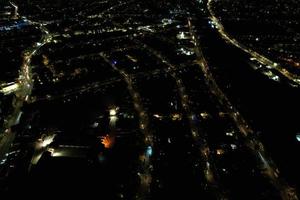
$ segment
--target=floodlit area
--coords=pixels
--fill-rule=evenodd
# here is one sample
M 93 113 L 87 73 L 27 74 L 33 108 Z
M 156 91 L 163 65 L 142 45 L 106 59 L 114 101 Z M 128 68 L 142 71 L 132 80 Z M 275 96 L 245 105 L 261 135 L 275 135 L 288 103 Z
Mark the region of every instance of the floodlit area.
M 11 84 L 7 86 L 3 86 L 0 90 L 0 92 L 4 94 L 5 95 L 7 95 L 17 91 L 20 87 L 20 84 L 18 83 L 14 83 L 12 84 Z

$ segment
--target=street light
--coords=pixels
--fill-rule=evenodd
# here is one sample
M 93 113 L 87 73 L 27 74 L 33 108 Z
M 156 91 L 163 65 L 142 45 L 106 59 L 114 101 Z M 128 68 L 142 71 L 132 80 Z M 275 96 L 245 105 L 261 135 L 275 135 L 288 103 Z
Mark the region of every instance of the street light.
M 110 109 L 109 113 L 111 117 L 112 116 L 115 116 L 117 114 L 117 110 L 114 108 L 115 109 Z
M 111 108 L 109 111 L 109 116 L 110 122 L 109 122 L 111 127 L 115 128 L 116 122 L 118 119 L 117 115 L 118 107 L 113 107 L 115 108 Z

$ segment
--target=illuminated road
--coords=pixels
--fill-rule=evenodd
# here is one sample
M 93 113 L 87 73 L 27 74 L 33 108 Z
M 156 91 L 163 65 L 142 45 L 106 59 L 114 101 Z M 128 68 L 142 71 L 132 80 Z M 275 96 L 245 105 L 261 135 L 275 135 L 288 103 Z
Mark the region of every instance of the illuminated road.
M 18 7 L 15 3 L 11 2 L 9 2 L 14 8 L 14 14 L 13 19 L 18 19 L 19 18 Z
M 207 3 L 207 8 L 209 12 L 210 18 L 212 22 L 212 23 L 216 28 L 223 39 L 227 41 L 229 43 L 233 45 L 247 53 L 252 57 L 251 60 L 255 60 L 262 64 L 267 68 L 269 68 L 275 70 L 284 76 L 288 79 L 293 83 L 294 83 L 293 86 L 295 86 L 299 87 L 300 85 L 300 77 L 297 75 L 292 73 L 287 70 L 282 66 L 281 66 L 277 63 L 272 61 L 264 56 L 260 54 L 241 43 L 231 36 L 225 31 L 225 29 L 220 21 L 217 17 L 213 9 L 213 5 L 214 0 L 208 0 Z M 271 79 L 276 80 L 277 76 L 270 71 L 268 70 L 267 71 L 269 72 L 264 74 L 268 75 Z
M 190 100 L 186 92 L 186 89 L 181 78 L 177 77 L 176 70 L 178 67 L 170 63 L 167 59 L 163 57 L 163 55 L 152 48 L 144 44 L 143 48 L 147 50 L 152 54 L 162 63 L 166 64 L 168 68 L 164 68 L 167 74 L 169 74 L 175 81 L 180 98 L 181 104 L 188 119 L 192 137 L 195 143 L 195 144 L 199 146 L 199 154 L 203 163 L 202 162 L 203 171 L 206 181 L 208 185 L 213 192 L 217 199 L 224 199 L 222 200 L 228 199 L 218 184 L 215 177 L 217 172 L 213 171 L 212 167 L 213 165 L 210 149 L 206 141 L 205 135 L 201 133 L 201 125 L 195 120 L 193 120 L 195 113 L 189 104 Z
M 117 1 L 112 5 L 113 1 L 96 2 L 101 8 L 103 3 L 104 11 L 84 7 L 77 18 L 65 27 L 64 21 L 50 23 L 50 27 L 56 23 L 59 28 L 57 35 L 50 34 L 45 24 L 26 20 L 32 25 L 39 27 L 43 35 L 41 39 L 23 52 L 23 61 L 17 81 L 0 86 L 0 92 L 6 95 L 15 94 L 14 111 L 6 118 L 0 140 L 0 161 L 4 158 L 15 137 L 12 127 L 17 124 L 22 114 L 23 103 L 38 103 L 28 107 L 39 111 L 36 115 L 39 121 L 49 123 L 44 119 L 54 118 L 48 112 L 52 107 L 62 113 L 67 112 L 59 110 L 60 106 L 64 108 L 70 106 L 73 111 L 79 108 L 83 110 L 87 99 L 87 104 L 94 102 L 88 98 L 90 94 L 106 97 L 107 85 L 114 87 L 113 92 L 118 91 L 119 82 L 125 83 L 130 96 L 129 104 L 133 106 L 138 118 L 139 133 L 143 136 L 143 152 L 134 161 L 134 166 L 139 169 L 129 172 L 139 176 L 139 185 L 134 199 L 145 200 L 154 195 L 184 194 L 203 198 L 194 194 L 208 195 L 220 200 L 228 199 L 229 191 L 225 191 L 220 174 L 230 173 L 230 169 L 218 167 L 220 151 L 225 154 L 225 147 L 218 150 L 220 144 L 210 141 L 211 135 L 206 134 L 219 129 L 211 127 L 211 122 L 218 122 L 219 118 L 206 120 L 198 116 L 214 114 L 224 110 L 234 122 L 233 126 L 239 130 L 243 145 L 249 148 L 257 160 L 256 165 L 262 175 L 268 179 L 281 194 L 283 200 L 298 200 L 294 190 L 280 178 L 278 169 L 266 153 L 262 144 L 248 124 L 219 87 L 202 52 L 202 48 L 191 19 L 185 20 L 190 14 L 187 10 L 173 9 L 166 15 L 153 16 L 139 21 L 128 19 L 128 23 L 120 19 L 127 15 L 147 18 L 148 9 L 142 10 L 140 15 L 135 13 L 138 9 L 130 10 L 135 2 L 142 8 L 142 1 L 131 0 L 127 2 Z M 225 32 L 224 28 L 211 9 L 212 0 L 208 0 L 207 5 L 210 15 L 210 19 L 225 40 L 246 52 L 255 60 L 281 73 L 295 83 L 300 83 L 295 77 L 280 66 L 239 43 Z M 46 138 L 41 138 L 34 142 L 34 152 L 30 162 L 29 170 L 38 163 L 43 153 L 54 149 L 48 147 L 55 137 L 50 136 Z M 115 107 L 109 110 L 109 133 L 103 143 L 105 148 L 111 148 L 112 144 L 109 137 L 115 137 L 119 110 Z M 34 91 L 38 97 L 32 97 L 33 82 L 32 64 L 37 56 L 47 55 L 47 64 L 35 65 L 34 72 L 41 77 L 40 85 L 44 84 Z M 71 121 L 70 125 L 63 124 L 58 126 L 76 128 L 77 124 L 73 123 L 74 118 L 62 116 L 62 122 Z M 40 101 L 49 101 L 59 99 L 57 102 L 46 103 L 50 108 L 39 110 Z M 35 126 L 35 119 L 29 119 L 31 132 L 44 124 Z M 49 75 L 41 68 L 50 63 L 53 68 Z M 86 70 L 86 74 L 79 72 L 73 76 L 72 70 L 76 67 Z M 54 80 L 52 78 L 61 66 L 63 75 Z M 56 43 L 40 53 L 40 49 L 53 41 L 54 36 Z M 62 156 L 63 148 L 74 148 L 64 146 L 51 157 Z M 113 183 L 121 190 L 125 191 L 124 184 Z M 222 123 L 213 125 L 220 126 L 222 136 L 225 130 Z M 121 98 L 121 102 L 128 106 L 128 98 Z M 15 16 L 19 17 L 17 5 L 13 4 L 15 11 Z M 130 118 L 137 130 L 136 119 Z M 57 126 L 56 119 L 48 125 Z M 89 124 L 89 132 L 97 131 L 94 126 L 92 131 Z M 77 103 L 70 97 L 75 94 Z M 113 159 L 123 159 L 113 154 Z M 26 115 L 34 114 L 26 109 Z M 188 177 L 183 182 L 179 177 Z M 98 66 L 106 69 L 97 71 Z M 224 146 L 228 145 L 225 141 L 221 141 Z M 218 99 L 217 103 L 210 93 Z M 122 62 L 129 66 L 120 66 Z M 70 49 L 70 54 L 63 52 Z M 158 126 L 150 126 L 150 122 Z M 79 120 L 86 116 L 80 115 Z M 180 117 L 174 117 L 174 112 Z M 95 97 L 97 106 L 99 101 Z M 203 84 L 199 88 L 198 83 Z M 153 109 L 153 113 L 147 111 Z M 156 118 L 152 121 L 152 116 Z M 154 138 L 153 133 L 157 133 Z
M 143 171 L 138 173 L 141 183 L 141 187 L 137 194 L 136 199 L 146 199 L 150 192 L 150 186 L 152 178 L 151 173 L 152 169 L 151 158 L 153 146 L 153 136 L 149 128 L 149 123 L 148 116 L 146 112 L 143 107 L 141 98 L 139 93 L 135 90 L 133 82 L 130 74 L 127 74 L 124 70 L 120 70 L 116 65 L 116 61 L 112 61 L 103 53 L 98 54 L 116 71 L 118 72 L 126 83 L 127 84 L 127 88 L 132 98 L 135 110 L 138 114 L 139 118 L 139 127 L 141 131 L 144 136 L 144 140 L 145 148 L 144 153 L 140 157 L 140 164 L 142 167 Z M 152 149 L 150 154 L 149 149 Z
M 194 45 L 197 58 L 196 62 L 199 66 L 203 72 L 206 79 L 206 83 L 209 88 L 214 95 L 218 98 L 219 102 L 229 114 L 242 134 L 242 136 L 245 140 L 247 146 L 257 158 L 257 165 L 261 172 L 265 177 L 269 179 L 272 184 L 280 193 L 283 200 L 298 200 L 298 198 L 294 188 L 292 188 L 284 181 L 279 177 L 279 171 L 271 159 L 267 155 L 264 149 L 263 145 L 255 135 L 254 131 L 250 127 L 238 111 L 234 107 L 226 96 L 219 87 L 210 71 L 209 66 L 202 52 L 200 41 L 198 40 L 192 25 L 191 19 L 188 19 L 189 30 L 192 37 L 192 41 Z
M 41 40 L 33 44 L 34 45 L 23 52 L 23 61 L 21 66 L 18 80 L 16 81 L 19 85 L 18 90 L 14 91 L 16 96 L 15 98 L 14 109 L 11 114 L 4 119 L 4 124 L 1 130 L 5 130 L 3 134 L 1 134 L 0 149 L 0 161 L 4 158 L 6 153 L 11 145 L 15 137 L 15 133 L 11 131 L 11 127 L 17 124 L 20 117 L 22 113 L 21 109 L 23 106 L 24 102 L 28 101 L 33 87 L 33 84 L 31 68 L 31 61 L 32 57 L 36 55 L 40 48 L 52 41 L 52 37 L 47 30 L 42 24 L 34 22 L 28 20 L 30 24 L 38 26 L 43 33 Z M 14 4 L 16 11 L 18 10 L 18 6 Z

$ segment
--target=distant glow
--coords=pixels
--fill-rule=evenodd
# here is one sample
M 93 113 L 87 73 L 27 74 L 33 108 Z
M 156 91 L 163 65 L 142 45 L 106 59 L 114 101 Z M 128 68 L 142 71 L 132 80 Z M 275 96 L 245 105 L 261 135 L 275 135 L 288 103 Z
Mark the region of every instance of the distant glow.
M 103 153 L 104 152 L 101 152 L 98 154 L 98 158 L 99 162 L 104 162 L 105 161 L 105 157 Z
M 176 113 L 172 115 L 172 120 L 174 121 L 179 120 L 183 119 L 182 118 L 181 114 Z
M 300 134 L 299 132 L 296 136 L 297 141 L 300 142 Z
M 1 165 L 5 163 L 7 160 L 5 157 L 4 159 L 2 159 L 0 163 Z
M 230 145 L 233 150 L 236 149 L 237 149 L 237 145 L 233 144 Z
M 92 125 L 92 128 L 96 128 L 100 125 L 99 124 L 98 122 L 94 122 Z
M 198 132 L 196 130 L 192 130 L 192 136 L 196 138 L 198 137 Z
M 206 162 L 206 166 L 209 170 L 210 166 L 210 163 L 208 162 Z
M 168 138 L 168 143 L 171 143 L 171 138 Z
M 197 117 L 194 113 L 193 115 L 192 113 L 191 118 L 193 121 L 197 120 Z
M 217 155 L 221 155 L 224 154 L 224 150 L 222 149 L 217 149 L 216 153 Z

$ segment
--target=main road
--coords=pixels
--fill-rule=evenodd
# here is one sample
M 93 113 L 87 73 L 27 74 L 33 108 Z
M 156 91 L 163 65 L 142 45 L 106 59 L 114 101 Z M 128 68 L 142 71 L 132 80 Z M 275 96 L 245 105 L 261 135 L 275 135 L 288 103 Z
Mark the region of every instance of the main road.
M 134 107 L 138 114 L 139 120 L 139 127 L 144 137 L 144 150 L 142 154 L 139 159 L 140 165 L 143 171 L 137 173 L 140 179 L 140 184 L 141 182 L 140 188 L 136 196 L 136 200 L 141 200 L 148 199 L 150 192 L 150 186 L 152 179 L 151 173 L 152 169 L 151 158 L 153 146 L 153 135 L 149 127 L 149 117 L 147 113 L 144 109 L 140 95 L 135 88 L 131 75 L 124 70 L 117 68 L 117 61 L 109 60 L 108 56 L 101 52 L 99 55 L 103 58 L 105 62 L 109 64 L 115 71 L 119 73 L 127 85 L 127 88 L 130 94 L 133 101 Z M 151 150 L 151 153 L 148 151 Z
M 23 53 L 23 61 L 20 70 L 19 76 L 16 82 L 19 86 L 18 85 L 18 90 L 14 91 L 15 95 L 14 102 L 13 106 L 14 106 L 12 113 L 4 119 L 4 123 L 2 129 L 0 129 L 4 133 L 0 133 L 0 160 L 5 159 L 7 153 L 10 147 L 14 140 L 15 136 L 15 132 L 12 131 L 11 128 L 18 123 L 19 120 L 22 113 L 21 109 L 22 109 L 24 102 L 28 101 L 32 91 L 33 85 L 32 75 L 31 62 L 32 57 L 36 55 L 40 48 L 52 41 L 52 36 L 42 23 L 35 22 L 28 20 L 29 24 L 36 26 L 41 30 L 43 35 L 39 41 L 34 43 L 30 48 L 26 49 Z M 17 5 L 13 4 L 16 10 L 18 10 Z M 19 16 L 19 14 L 17 13 L 14 15 Z
M 192 37 L 192 41 L 194 45 L 194 50 L 197 56 L 196 62 L 201 69 L 205 77 L 205 81 L 207 85 L 210 89 L 212 93 L 216 96 L 219 101 L 220 105 L 224 108 L 234 121 L 242 136 L 246 140 L 245 144 L 256 157 L 257 159 L 257 166 L 260 171 L 280 193 L 283 200 L 298 200 L 298 198 L 295 189 L 290 187 L 285 181 L 283 181 L 279 175 L 279 171 L 273 161 L 268 157 L 263 145 L 256 136 L 254 132 L 236 108 L 232 105 L 230 101 L 227 97 L 219 87 L 210 70 L 208 63 L 205 58 L 203 54 L 200 42 L 192 24 L 192 19 L 189 17 L 188 22 L 189 31 Z
M 157 51 L 145 44 L 143 44 L 143 49 L 145 49 L 157 58 L 160 62 L 165 64 L 168 68 L 164 68 L 167 74 L 169 74 L 174 80 L 176 84 L 178 93 L 180 98 L 180 101 L 188 120 L 192 137 L 195 143 L 199 148 L 200 161 L 202 161 L 203 173 L 206 180 L 206 183 L 217 199 L 223 200 L 227 199 L 225 193 L 219 185 L 216 179 L 217 173 L 213 168 L 213 162 L 210 149 L 207 143 L 207 139 L 201 131 L 201 125 L 195 120 L 193 120 L 193 117 L 196 116 L 195 112 L 191 106 L 189 105 L 190 103 L 189 97 L 186 91 L 186 88 L 181 78 L 177 76 L 177 73 L 178 67 L 170 63 L 161 53 Z
M 216 15 L 213 9 L 213 2 L 216 0 L 207 0 L 207 8 L 209 15 L 209 17 L 212 22 L 212 23 L 216 28 L 223 39 L 227 42 L 233 45 L 242 50 L 248 54 L 252 57 L 251 59 L 257 61 L 266 67 L 274 70 L 278 72 L 289 80 L 294 84 L 291 85 L 299 87 L 300 85 L 300 76 L 297 75 L 290 72 L 284 67 L 277 63 L 260 54 L 252 49 L 241 43 L 234 38 L 229 34 L 226 31 L 224 27 L 221 22 Z M 271 77 L 269 78 L 274 78 L 276 75 L 271 72 L 272 73 L 268 73 Z

